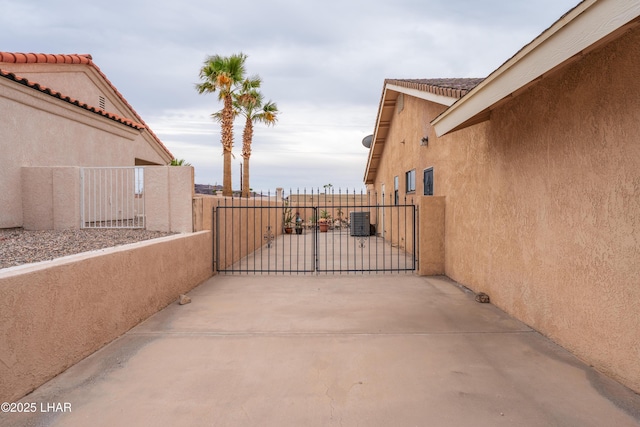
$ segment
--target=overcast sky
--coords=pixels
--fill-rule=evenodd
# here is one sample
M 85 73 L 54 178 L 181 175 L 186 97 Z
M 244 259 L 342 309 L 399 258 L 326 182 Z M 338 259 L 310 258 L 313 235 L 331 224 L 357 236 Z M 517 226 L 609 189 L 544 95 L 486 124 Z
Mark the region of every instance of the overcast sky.
M 222 184 L 222 160 L 219 127 L 208 116 L 221 108 L 216 94 L 198 95 L 194 88 L 201 67 L 207 55 L 246 53 L 248 73 L 262 76 L 264 97 L 277 102 L 281 115 L 275 127 L 256 126 L 251 161 L 251 187 L 257 190 L 284 188 L 317 188 L 329 183 L 336 187 L 361 190 L 368 152 L 360 142 L 373 131 L 384 78 L 485 77 L 576 5 L 580 0 L 368 0 L 308 2 L 288 0 L 219 2 L 208 0 L 123 0 L 101 1 L 71 0 L 0 0 L 0 50 L 12 52 L 87 53 L 177 158 L 182 158 L 194 165 L 197 184 Z M 236 121 L 232 186 L 239 188 L 242 122 Z

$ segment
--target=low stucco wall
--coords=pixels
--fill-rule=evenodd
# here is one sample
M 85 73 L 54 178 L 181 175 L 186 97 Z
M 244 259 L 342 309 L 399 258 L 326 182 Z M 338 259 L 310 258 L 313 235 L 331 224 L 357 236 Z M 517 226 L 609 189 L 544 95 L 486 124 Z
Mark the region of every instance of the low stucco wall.
M 21 186 L 23 218 L 23 228 L 27 230 L 55 230 L 79 228 L 82 221 L 81 216 L 82 204 L 81 167 L 21 167 Z M 146 220 L 146 229 L 155 231 L 185 233 L 193 231 L 193 221 L 192 202 L 194 190 L 194 167 L 144 166 L 144 213 Z M 85 172 L 84 196 L 99 205 L 99 218 L 106 220 L 133 217 L 133 212 L 122 214 L 122 205 L 134 210 L 134 201 L 126 200 L 127 196 L 133 197 L 133 193 L 122 195 L 122 183 L 117 185 L 119 177 L 106 175 L 90 179 L 91 173 Z M 85 206 L 85 214 L 88 220 L 96 217 L 96 211 Z M 94 205 L 85 201 L 86 206 Z M 133 167 L 131 167 L 131 177 L 133 177 Z M 98 180 L 98 189 L 94 188 Z
M 145 215 L 147 219 L 147 229 L 156 231 L 187 232 L 192 232 L 192 203 L 194 192 L 194 167 L 186 166 L 179 167 L 165 166 L 144 167 L 145 181 Z
M 22 187 L 23 228 L 27 230 L 48 230 L 53 229 L 57 230 L 78 228 L 80 224 L 80 173 L 78 167 L 24 167 L 21 169 Z
M 20 398 L 53 377 L 92 353 L 172 302 L 181 294 L 190 290 L 212 275 L 212 255 L 211 232 L 204 232 L 171 236 L 104 250 L 75 255 L 51 261 L 0 270 L 0 380 L 0 401 L 10 401 Z

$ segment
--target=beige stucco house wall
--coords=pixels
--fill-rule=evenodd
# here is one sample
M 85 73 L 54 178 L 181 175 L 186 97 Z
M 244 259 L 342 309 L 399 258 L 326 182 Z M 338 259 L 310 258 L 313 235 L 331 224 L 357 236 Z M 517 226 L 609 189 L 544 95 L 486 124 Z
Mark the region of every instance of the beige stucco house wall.
M 145 124 L 133 109 L 86 55 L 54 55 L 12 54 L 0 52 L 0 119 L 0 217 L 0 228 L 19 227 L 23 225 L 23 214 L 21 190 L 21 168 L 43 166 L 128 166 L 153 164 L 166 165 L 173 156 Z
M 489 293 L 492 302 L 574 353 L 578 357 L 640 393 L 640 215 L 640 96 L 640 79 L 640 28 L 636 17 L 627 26 L 602 40 L 588 50 L 545 73 L 487 111 L 456 131 L 447 130 L 438 138 L 438 123 L 442 123 L 442 113 L 457 107 L 404 94 L 402 111 L 394 110 L 378 159 L 370 157 L 365 180 L 380 193 L 383 184 L 388 195 L 393 188 L 393 176 L 399 176 L 401 196 L 404 192 L 404 172 L 416 169 L 416 198 L 424 198 L 421 174 L 425 168 L 434 168 L 434 195 L 444 198 L 444 274 L 475 291 Z M 421 230 L 433 219 L 420 215 Z M 429 136 L 428 145 L 420 144 L 422 136 Z

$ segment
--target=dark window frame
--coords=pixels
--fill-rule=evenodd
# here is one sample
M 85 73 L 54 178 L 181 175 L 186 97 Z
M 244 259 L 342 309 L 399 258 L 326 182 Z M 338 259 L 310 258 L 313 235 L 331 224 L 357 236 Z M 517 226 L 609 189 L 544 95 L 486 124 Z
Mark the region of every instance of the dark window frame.
M 405 183 L 406 193 L 409 194 L 415 193 L 416 189 L 416 171 L 417 170 L 413 169 L 408 171 L 405 174 Z
M 426 196 L 434 196 L 434 167 L 430 167 L 423 170 L 423 194 Z M 430 180 L 427 179 L 430 175 Z

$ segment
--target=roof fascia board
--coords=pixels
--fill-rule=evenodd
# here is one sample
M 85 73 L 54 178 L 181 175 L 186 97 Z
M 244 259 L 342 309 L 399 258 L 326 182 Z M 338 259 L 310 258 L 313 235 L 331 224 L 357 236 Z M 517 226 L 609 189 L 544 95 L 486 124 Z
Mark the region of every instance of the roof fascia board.
M 547 30 L 495 71 L 486 79 L 430 123 L 435 127 L 436 135 L 440 137 L 456 129 L 460 129 L 462 124 L 469 121 L 501 100 L 549 72 L 629 22 L 640 16 L 640 2 L 631 2 L 627 0 L 585 0 L 570 11 Z
M 388 84 L 384 83 L 383 92 L 380 102 L 373 135 L 371 147 L 369 149 L 369 153 L 366 168 L 365 167 L 364 182 L 366 183 L 372 179 L 375 179 L 375 177 L 370 177 L 372 161 L 373 160 L 374 152 L 376 149 L 376 141 L 378 134 L 379 126 L 383 112 L 384 106 L 387 96 L 387 88 Z
M 447 106 L 451 106 L 458 98 L 443 96 L 444 95 L 433 94 L 433 93 L 412 88 L 408 88 L 392 84 L 387 84 L 387 89 L 391 90 L 425 100 Z

